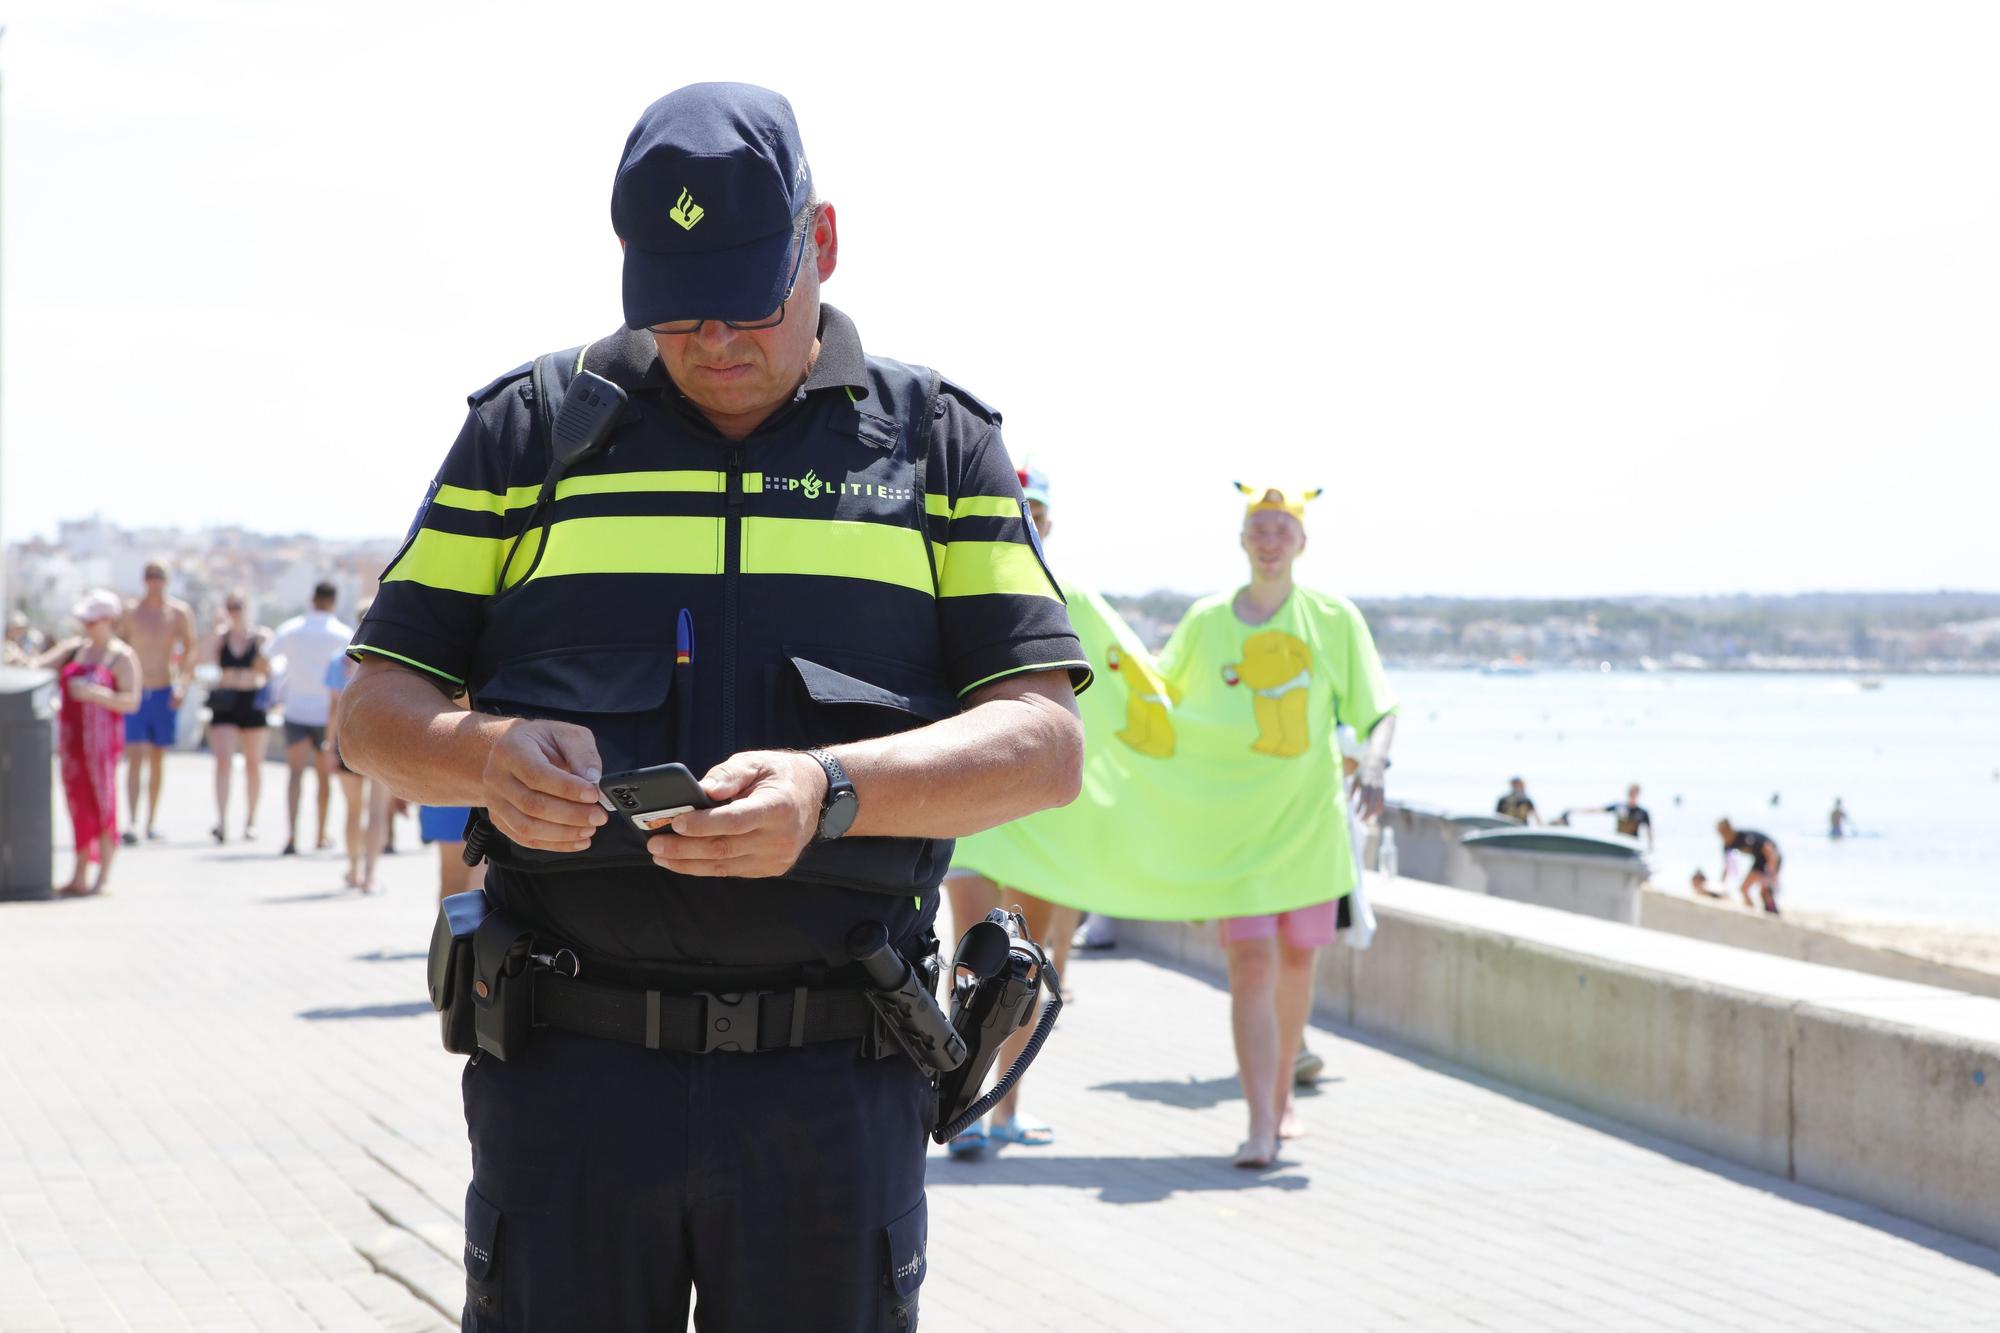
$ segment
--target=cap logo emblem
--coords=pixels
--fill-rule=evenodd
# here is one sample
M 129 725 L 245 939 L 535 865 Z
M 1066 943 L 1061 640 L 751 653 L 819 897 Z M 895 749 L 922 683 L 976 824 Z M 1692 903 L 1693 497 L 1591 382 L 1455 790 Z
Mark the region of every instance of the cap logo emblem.
M 675 205 L 669 212 L 670 219 L 686 230 L 691 230 L 705 215 L 705 209 L 694 202 L 689 191 L 684 186 Z

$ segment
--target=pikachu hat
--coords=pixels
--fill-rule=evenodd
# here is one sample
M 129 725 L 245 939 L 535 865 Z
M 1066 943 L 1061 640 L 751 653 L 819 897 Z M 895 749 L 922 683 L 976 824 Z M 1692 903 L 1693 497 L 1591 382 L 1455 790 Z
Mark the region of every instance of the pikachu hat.
M 1277 487 L 1253 487 L 1240 482 L 1234 482 L 1237 492 L 1251 499 L 1245 511 L 1246 520 L 1251 515 L 1261 511 L 1274 510 L 1290 514 L 1303 528 L 1305 521 L 1304 508 L 1306 503 L 1319 498 L 1323 493 L 1323 487 L 1297 492 L 1289 492 Z

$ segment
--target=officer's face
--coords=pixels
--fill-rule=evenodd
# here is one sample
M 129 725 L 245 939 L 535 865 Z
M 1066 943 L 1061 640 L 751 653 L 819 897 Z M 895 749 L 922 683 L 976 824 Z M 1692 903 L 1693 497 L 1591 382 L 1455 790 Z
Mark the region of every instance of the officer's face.
M 812 230 L 813 250 L 805 258 L 781 323 L 769 329 L 736 330 L 717 320 L 706 321 L 692 335 L 653 334 L 663 364 L 680 390 L 728 438 L 741 439 L 792 397 L 816 358 L 820 283 L 832 275 L 837 257 L 837 236 L 833 206 L 821 205 Z
M 1263 510 L 1249 515 L 1243 527 L 1241 541 L 1244 550 L 1249 557 L 1254 574 L 1268 578 L 1287 575 L 1305 546 L 1305 535 L 1302 525 L 1288 514 L 1273 510 Z

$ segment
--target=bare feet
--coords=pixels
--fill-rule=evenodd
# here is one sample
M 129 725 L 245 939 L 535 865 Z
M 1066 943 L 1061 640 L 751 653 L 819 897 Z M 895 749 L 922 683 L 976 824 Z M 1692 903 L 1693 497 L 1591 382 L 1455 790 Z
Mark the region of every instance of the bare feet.
M 1279 1140 L 1290 1140 L 1302 1138 L 1307 1134 L 1307 1130 L 1297 1114 L 1295 1108 L 1288 1106 L 1281 1117 L 1277 1133 Z
M 1239 1148 L 1232 1161 L 1235 1167 L 1243 1169 L 1260 1170 L 1268 1168 L 1275 1162 L 1277 1154 L 1277 1136 L 1269 1133 L 1253 1134 Z
M 86 880 L 80 875 L 68 883 L 54 890 L 55 896 L 84 896 L 86 892 Z

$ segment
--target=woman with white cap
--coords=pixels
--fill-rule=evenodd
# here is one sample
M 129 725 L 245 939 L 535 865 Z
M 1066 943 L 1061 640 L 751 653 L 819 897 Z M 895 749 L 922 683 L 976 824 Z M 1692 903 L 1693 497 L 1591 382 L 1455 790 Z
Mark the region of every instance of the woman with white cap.
M 98 588 L 84 595 L 71 612 L 82 626 L 82 634 L 62 641 L 38 658 L 35 664 L 58 671 L 60 698 L 58 744 L 65 795 L 75 834 L 76 856 L 72 878 L 57 894 L 74 896 L 102 893 L 118 841 L 115 770 L 123 747 L 123 716 L 135 712 L 141 703 L 139 666 L 135 652 L 112 632 L 125 607 L 116 594 Z M 88 866 L 96 860 L 97 876 L 86 885 Z

